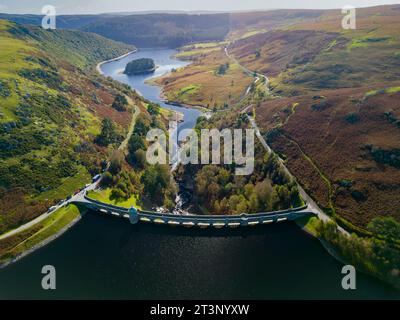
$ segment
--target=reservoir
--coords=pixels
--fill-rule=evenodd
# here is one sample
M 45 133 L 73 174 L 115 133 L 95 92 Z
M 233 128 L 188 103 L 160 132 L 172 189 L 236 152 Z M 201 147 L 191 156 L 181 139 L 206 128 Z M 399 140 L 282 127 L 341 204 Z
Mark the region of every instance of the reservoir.
M 88 212 L 80 222 L 59 238 L 14 264 L 0 270 L 0 299 L 22 298 L 43 299 L 255 299 L 400 299 L 400 293 L 380 281 L 357 272 L 357 290 L 344 291 L 341 286 L 343 265 L 329 255 L 318 241 L 305 233 L 293 223 L 283 223 L 259 227 L 230 230 L 208 230 L 184 229 L 142 224 L 132 225 L 127 221 Z M 187 64 L 172 58 L 174 50 L 143 50 L 116 61 L 102 65 L 102 71 L 108 76 L 130 85 L 148 99 L 164 107 L 182 112 L 186 120 L 179 125 L 179 130 L 193 127 L 201 111 L 167 105 L 160 98 L 160 88 L 146 84 L 145 80 Z M 129 61 L 142 57 L 153 59 L 158 67 L 155 74 L 129 77 L 121 73 Z M 41 287 L 43 265 L 51 265 L 56 268 L 57 290 L 45 292 Z
M 169 49 L 162 50 L 144 49 L 131 54 L 122 59 L 103 64 L 101 67 L 103 74 L 130 86 L 147 99 L 153 102 L 158 103 L 161 107 L 180 112 L 184 115 L 184 122 L 178 125 L 178 131 L 185 129 L 192 128 L 195 126 L 197 118 L 201 115 L 201 110 L 190 108 L 185 108 L 168 104 L 161 99 L 161 88 L 157 86 L 149 85 L 146 80 L 163 75 L 174 69 L 177 69 L 188 65 L 188 62 L 178 60 L 171 57 L 176 51 Z M 157 67 L 154 73 L 141 75 L 130 76 L 123 74 L 126 65 L 132 60 L 141 58 L 149 58 L 153 59 Z

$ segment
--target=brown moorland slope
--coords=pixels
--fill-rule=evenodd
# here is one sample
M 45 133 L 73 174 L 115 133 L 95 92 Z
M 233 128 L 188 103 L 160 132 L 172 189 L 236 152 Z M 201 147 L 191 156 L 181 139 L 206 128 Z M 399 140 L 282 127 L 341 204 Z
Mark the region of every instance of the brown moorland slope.
M 365 227 L 372 218 L 378 215 L 390 215 L 400 219 L 400 123 L 399 119 L 400 109 L 398 102 L 400 95 L 396 90 L 377 93 L 366 98 L 364 89 L 343 89 L 337 90 L 322 91 L 320 96 L 303 96 L 279 99 L 263 103 L 257 110 L 257 122 L 261 125 L 274 149 L 287 159 L 288 166 L 308 192 L 324 207 L 329 210 L 332 206 L 337 214 L 357 226 Z
M 238 41 L 230 47 L 230 51 L 246 68 L 267 74 L 271 80 L 271 88 L 275 98 L 261 102 L 256 110 L 257 121 L 275 150 L 285 158 L 290 169 L 320 205 L 344 222 L 363 229 L 376 216 L 393 216 L 400 220 L 400 123 L 399 119 L 400 77 L 400 6 L 399 5 L 357 9 L 357 30 L 341 30 L 341 10 L 324 12 L 316 21 L 299 23 L 265 33 L 255 35 Z
M 233 45 L 229 47 L 229 52 L 243 64 L 250 69 L 258 72 L 266 74 L 270 77 L 276 77 L 281 73 L 297 65 L 302 65 L 310 62 L 324 49 L 330 45 L 333 41 L 338 41 L 336 45 L 342 47 L 346 44 L 347 40 L 336 33 L 310 30 L 296 30 L 291 32 L 287 31 L 275 30 L 274 31 L 263 33 L 237 41 Z
M 258 33 L 260 33 L 279 28 L 286 28 L 291 25 L 301 22 L 305 22 L 305 21 L 313 23 L 317 21 L 326 11 L 320 10 L 292 9 L 283 9 L 279 10 L 262 11 L 252 12 L 243 12 L 230 14 L 230 28 L 229 39 L 236 40 L 242 38 L 246 38 Z
M 400 80 L 399 74 L 400 58 L 400 5 L 367 8 L 357 9 L 357 28 L 353 30 L 343 30 L 341 24 L 343 16 L 340 10 L 334 10 L 324 11 L 316 21 L 291 24 L 281 28 L 236 41 L 230 48 L 230 52 L 244 65 L 251 70 L 265 73 L 272 78 L 272 87 L 276 93 L 286 95 L 298 95 L 312 90 L 316 91 L 328 88 L 337 88 L 360 87 L 369 84 L 379 85 L 383 82 L 391 82 Z
M 228 45 L 229 53 L 242 65 L 251 70 L 269 76 L 272 96 L 266 99 L 261 96 L 256 98 L 256 115 L 257 121 L 274 148 L 286 158 L 289 168 L 320 205 L 354 227 L 364 229 L 374 216 L 391 215 L 400 219 L 399 192 L 400 120 L 398 103 L 400 80 L 400 5 L 357 9 L 357 30 L 342 30 L 341 23 L 343 16 L 340 10 L 283 10 L 232 15 L 230 39 L 222 43 L 205 43 L 182 49 L 180 56 L 194 60 L 193 64 L 158 82 L 164 86 L 167 97 L 183 101 L 206 101 L 210 96 L 219 98 L 219 104 L 236 102 L 227 98 L 229 83 L 224 83 L 226 78 L 215 73 L 217 66 L 228 61 L 223 55 L 222 47 Z M 234 87 L 242 93 L 245 87 L 239 89 L 236 77 Z M 233 58 L 234 70 L 240 70 Z

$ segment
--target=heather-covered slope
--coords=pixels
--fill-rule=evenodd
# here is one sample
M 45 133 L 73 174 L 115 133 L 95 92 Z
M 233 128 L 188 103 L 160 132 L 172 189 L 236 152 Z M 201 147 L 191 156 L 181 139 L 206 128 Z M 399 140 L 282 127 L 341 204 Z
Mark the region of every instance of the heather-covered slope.
M 329 90 L 320 92 L 320 96 L 310 95 L 288 98 L 284 98 L 262 103 L 257 110 L 257 119 L 273 148 L 287 160 L 289 169 L 293 172 L 308 192 L 328 211 L 335 211 L 338 217 L 343 217 L 354 225 L 364 228 L 375 216 L 393 216 L 400 220 L 400 185 L 399 155 L 400 143 L 399 107 L 397 102 L 400 97 L 400 87 L 375 92 L 362 89 L 351 89 Z
M 353 30 L 345 30 L 340 26 L 343 16 L 339 10 L 330 10 L 321 13 L 319 19 L 312 22 L 304 21 L 279 27 L 274 30 L 236 41 L 230 48 L 230 53 L 248 68 L 268 75 L 272 81 L 272 87 L 277 94 L 294 95 L 330 88 L 339 88 L 360 87 L 369 84 L 377 85 L 400 80 L 399 72 L 400 62 L 400 6 L 395 5 L 360 9 L 357 9 L 357 28 Z
M 342 15 L 340 10 L 281 10 L 274 12 L 263 12 L 232 14 L 230 39 L 225 41 L 196 44 L 183 47 L 178 55 L 185 59 L 192 59 L 193 64 L 158 80 L 163 86 L 168 99 L 190 104 L 200 104 L 215 109 L 227 108 L 237 103 L 249 84 L 246 80 L 251 71 L 266 75 L 270 81 L 269 86 L 272 94 L 267 97 L 261 85 L 251 88 L 252 101 L 256 107 L 256 121 L 274 148 L 287 160 L 289 168 L 299 181 L 320 205 L 346 223 L 365 230 L 368 223 L 376 216 L 392 216 L 399 218 L 399 146 L 400 137 L 397 104 L 400 82 L 400 6 L 395 5 L 357 9 L 357 30 L 342 30 L 341 25 Z M 239 64 L 249 69 L 246 75 Z M 248 105 L 243 105 L 234 110 L 242 109 Z M 223 50 L 227 46 L 228 56 Z
M 287 159 L 289 169 L 293 172 L 308 192 L 329 212 L 333 212 L 338 219 L 343 218 L 354 226 L 364 229 L 373 218 L 379 216 L 393 216 L 400 219 L 399 202 L 399 146 L 400 136 L 397 105 L 400 88 L 400 7 L 396 5 L 357 9 L 357 30 L 342 30 L 341 25 L 342 16 L 339 10 L 324 11 L 318 19 L 312 22 L 305 21 L 287 25 L 268 32 L 241 39 L 230 46 L 229 51 L 239 62 L 248 68 L 267 75 L 271 81 L 270 86 L 274 99 L 266 101 L 258 100 L 257 121 L 275 150 Z

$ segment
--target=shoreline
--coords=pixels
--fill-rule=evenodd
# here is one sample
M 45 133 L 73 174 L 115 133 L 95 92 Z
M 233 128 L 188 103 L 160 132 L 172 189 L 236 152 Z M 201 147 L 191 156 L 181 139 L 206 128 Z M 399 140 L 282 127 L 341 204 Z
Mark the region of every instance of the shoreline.
M 21 253 L 10 260 L 7 261 L 3 263 L 0 263 L 0 270 L 5 268 L 19 261 L 33 253 L 39 249 L 44 247 L 60 237 L 68 231 L 80 221 L 85 213 L 86 215 L 87 210 L 84 210 L 81 214 L 67 225 L 65 226 L 56 233 L 47 238 L 41 242 L 33 246 L 29 249 Z
M 161 88 L 160 97 L 161 100 L 166 104 L 184 108 L 191 109 L 196 109 L 203 112 L 204 114 L 212 111 L 205 107 L 201 105 L 195 105 L 187 104 L 175 101 L 171 101 L 167 99 L 165 92 L 165 86 L 159 83 L 157 83 L 157 80 L 167 76 L 171 75 L 172 71 L 169 71 L 164 74 L 160 76 L 150 78 L 144 81 L 147 83 L 153 86 L 157 86 L 157 87 Z M 174 58 L 181 61 L 187 62 L 190 61 L 187 65 L 182 68 L 184 68 L 192 64 L 194 60 L 180 58 L 175 55 L 173 55 Z
M 180 102 L 168 100 L 165 93 L 164 86 L 156 82 L 156 79 L 166 76 L 168 73 L 164 75 L 156 78 L 153 78 L 146 80 L 147 83 L 153 86 L 161 87 L 160 98 L 165 104 L 184 108 L 189 109 L 196 109 L 203 112 L 204 113 L 212 112 L 212 111 L 205 107 L 200 105 L 195 105 L 187 104 Z
M 173 102 L 169 102 L 169 101 L 165 99 L 164 91 L 162 86 L 152 81 L 154 79 L 149 79 L 145 81 L 147 82 L 151 85 L 158 86 L 162 88 L 160 96 L 160 99 L 165 103 L 171 105 L 175 105 L 184 108 L 196 108 L 202 111 L 206 112 L 209 110 L 201 106 L 191 106 Z M 101 70 L 101 66 L 107 63 L 118 61 L 133 53 L 139 52 L 139 48 L 134 50 L 126 53 L 118 57 L 100 62 L 96 66 L 96 70 L 101 76 L 105 76 L 104 72 Z M 172 109 L 162 108 L 164 109 L 174 113 L 176 113 L 177 117 L 182 121 L 183 121 L 183 114 L 177 111 L 171 110 Z M 138 95 L 147 100 L 140 91 L 139 92 L 136 88 L 132 88 Z M 160 67 L 156 66 L 155 70 Z
M 101 70 L 101 66 L 107 63 L 115 61 L 118 61 L 124 58 L 133 53 L 139 52 L 138 51 L 138 49 L 135 49 L 135 50 L 128 52 L 122 55 L 112 59 L 106 60 L 101 62 L 96 65 L 96 70 L 100 75 L 104 75 L 103 71 Z

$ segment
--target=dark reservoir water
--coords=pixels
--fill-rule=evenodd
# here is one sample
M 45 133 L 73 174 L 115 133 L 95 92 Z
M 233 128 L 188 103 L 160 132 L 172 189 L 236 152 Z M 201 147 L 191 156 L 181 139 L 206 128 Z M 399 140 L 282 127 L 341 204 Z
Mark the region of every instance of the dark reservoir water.
M 130 299 L 284 299 L 309 299 L 340 298 L 347 299 L 370 298 L 400 298 L 395 292 L 375 279 L 359 274 L 357 278 L 357 290 L 349 292 L 341 289 L 341 265 L 324 250 L 318 241 L 305 234 L 294 224 L 286 223 L 248 229 L 226 230 L 207 230 L 185 229 L 145 225 L 131 225 L 126 221 L 93 213 L 85 216 L 74 228 L 52 243 L 0 272 L 0 299 L 11 298 L 39 298 Z M 49 292 L 41 289 L 41 269 L 43 265 L 53 265 L 57 272 L 57 290 Z
M 357 273 L 357 290 L 347 292 L 341 288 L 341 264 L 329 255 L 317 240 L 307 235 L 293 223 L 285 223 L 247 229 L 227 230 L 207 230 L 185 229 L 148 225 L 131 225 L 128 221 L 100 215 L 96 213 L 89 213 L 75 226 L 60 238 L 16 263 L 0 271 L 0 299 L 20 298 L 87 299 L 294 299 L 384 299 L 400 299 L 400 293 L 374 278 Z M 159 103 L 159 88 L 143 85 L 144 76 L 128 78 L 118 73 L 132 57 L 105 65 L 101 68 L 106 74 L 131 85 L 149 99 Z M 134 57 L 152 57 L 160 67 L 156 72 L 161 73 L 182 65 L 182 62 L 171 59 L 172 50 L 155 50 L 138 52 Z M 57 288 L 54 292 L 41 290 L 41 270 L 44 265 L 53 265 L 57 272 Z M 188 120 L 192 121 L 197 115 L 185 108 Z

